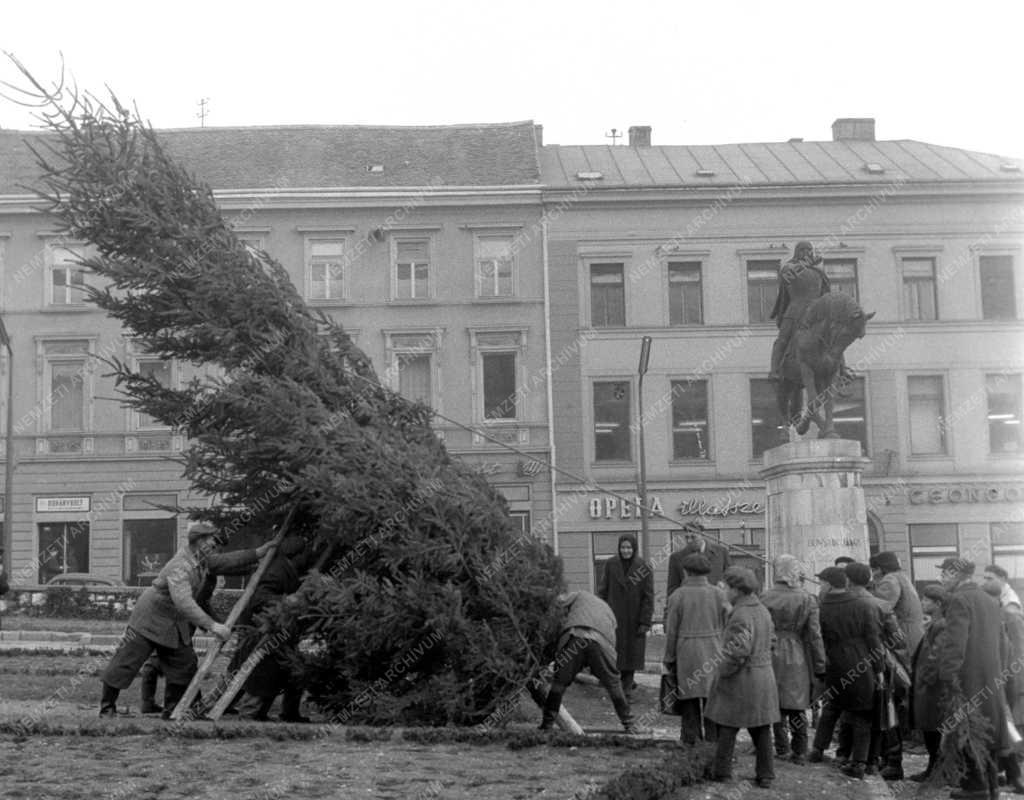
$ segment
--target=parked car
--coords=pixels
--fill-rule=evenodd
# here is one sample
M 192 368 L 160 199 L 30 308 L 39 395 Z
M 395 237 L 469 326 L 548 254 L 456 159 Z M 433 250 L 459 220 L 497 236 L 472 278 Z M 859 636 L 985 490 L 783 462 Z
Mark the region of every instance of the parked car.
M 46 586 L 79 588 L 84 587 L 99 589 L 125 586 L 124 582 L 119 579 L 96 575 L 89 573 L 77 573 L 73 572 L 58 574 L 47 581 Z

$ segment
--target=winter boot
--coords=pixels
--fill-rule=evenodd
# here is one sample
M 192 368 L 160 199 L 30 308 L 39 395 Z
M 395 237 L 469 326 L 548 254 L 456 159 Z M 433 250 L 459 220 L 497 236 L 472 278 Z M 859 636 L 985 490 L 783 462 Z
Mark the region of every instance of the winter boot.
M 188 689 L 188 684 L 173 684 L 169 682 L 165 685 L 164 702 L 164 708 L 162 714 L 162 719 L 169 720 L 175 709 L 179 701 Z
M 113 717 L 117 716 L 116 703 L 120 690 L 105 683 L 102 684 L 101 706 L 99 712 L 99 717 Z
M 282 702 L 282 711 L 280 717 L 281 721 L 297 723 L 310 723 L 311 719 L 301 714 L 301 707 L 302 689 L 289 688 L 284 691 Z

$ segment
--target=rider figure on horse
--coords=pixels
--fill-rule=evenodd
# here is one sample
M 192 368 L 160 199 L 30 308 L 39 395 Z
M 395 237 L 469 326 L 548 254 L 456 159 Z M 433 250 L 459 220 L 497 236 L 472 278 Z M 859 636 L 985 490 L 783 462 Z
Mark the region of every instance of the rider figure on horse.
M 776 381 L 781 380 L 782 363 L 794 333 L 809 305 L 816 299 L 829 293 L 830 286 L 827 274 L 818 266 L 822 261 L 822 257 L 816 254 L 810 242 L 802 241 L 796 244 L 794 258 L 782 265 L 779 272 L 779 291 L 770 318 L 776 320 L 779 331 L 772 350 L 770 379 Z

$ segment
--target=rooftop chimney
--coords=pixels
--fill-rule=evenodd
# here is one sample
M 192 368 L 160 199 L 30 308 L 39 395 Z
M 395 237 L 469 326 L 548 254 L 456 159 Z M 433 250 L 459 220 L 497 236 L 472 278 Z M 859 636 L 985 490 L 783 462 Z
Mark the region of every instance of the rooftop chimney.
M 854 140 L 875 141 L 875 118 L 841 118 L 835 120 L 832 125 L 833 141 Z
M 534 124 L 535 132 L 535 136 L 536 142 L 538 146 L 543 146 L 543 124 Z
M 652 130 L 651 126 L 631 126 L 628 130 L 629 146 L 634 147 L 651 147 L 651 134 Z

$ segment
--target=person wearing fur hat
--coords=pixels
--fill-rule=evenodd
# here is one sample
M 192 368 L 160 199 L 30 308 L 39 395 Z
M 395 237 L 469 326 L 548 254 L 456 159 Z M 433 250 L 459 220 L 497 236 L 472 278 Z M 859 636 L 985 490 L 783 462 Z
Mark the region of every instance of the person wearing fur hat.
M 189 525 L 187 543 L 168 562 L 136 602 L 121 644 L 102 674 L 102 692 L 99 716 L 117 716 L 116 701 L 120 691 L 128 687 L 150 655 L 155 651 L 166 679 L 164 715 L 167 719 L 197 670 L 197 659 L 192 643 L 193 627 L 209 632 L 224 642 L 231 636 L 231 629 L 211 618 L 197 603 L 195 597 L 210 574 L 218 574 L 258 562 L 270 546 L 268 542 L 255 549 L 220 554 L 221 541 L 215 527 L 207 522 L 194 522 Z
M 916 590 L 908 575 L 902 569 L 898 556 L 893 551 L 881 551 L 870 558 L 869 564 L 874 574 L 873 594 L 882 600 L 895 615 L 903 634 L 904 642 L 901 650 L 905 661 L 915 651 L 923 635 L 923 613 L 920 599 Z
M 811 706 L 812 682 L 815 677 L 823 678 L 825 671 L 825 654 L 820 628 L 818 604 L 814 597 L 802 589 L 803 574 L 801 562 L 792 555 L 779 555 L 773 563 L 774 586 L 762 595 L 761 601 L 771 614 L 778 642 L 773 655 L 773 669 L 777 683 L 782 720 L 774 726 L 775 754 L 783 758 L 789 756 L 794 763 L 805 763 L 808 743 L 806 709 Z
M 771 615 L 757 597 L 758 581 L 751 569 L 734 565 L 728 569 L 723 578 L 732 608 L 723 637 L 722 651 L 705 715 L 717 725 L 717 746 L 712 768 L 713 780 L 726 781 L 732 778 L 732 763 L 735 741 L 739 728 L 746 728 L 756 748 L 755 783 L 760 788 L 769 788 L 774 778 L 774 769 L 771 726 L 780 720 L 778 691 L 772 665 L 772 651 L 776 639 Z

